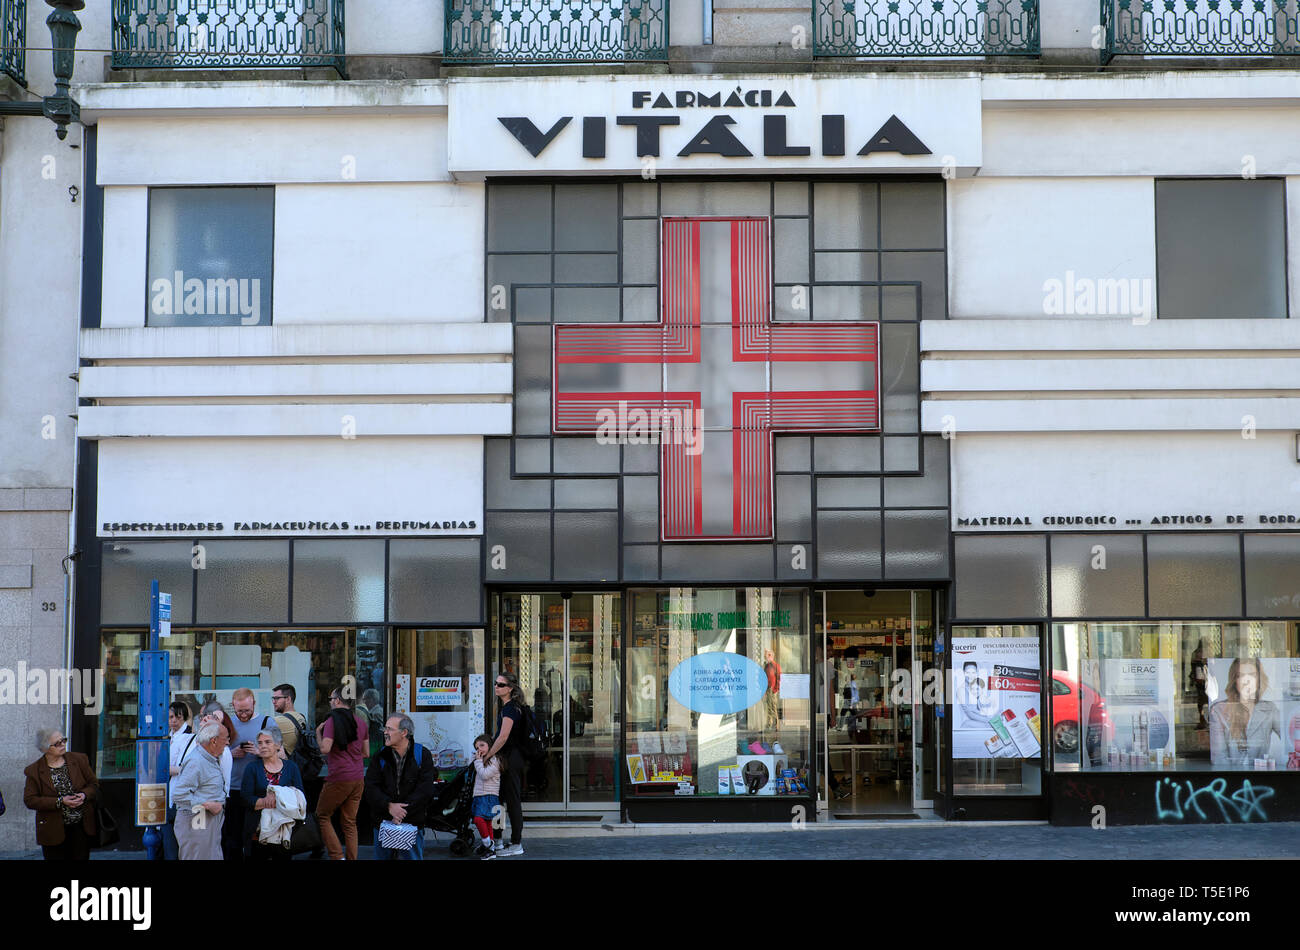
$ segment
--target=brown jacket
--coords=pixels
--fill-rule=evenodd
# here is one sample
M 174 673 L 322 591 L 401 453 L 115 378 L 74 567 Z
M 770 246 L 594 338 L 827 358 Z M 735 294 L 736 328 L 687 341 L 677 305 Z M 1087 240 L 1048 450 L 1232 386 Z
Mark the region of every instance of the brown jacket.
M 36 812 L 36 827 L 37 843 L 42 846 L 59 846 L 65 839 L 64 824 L 47 759 L 43 756 L 24 770 L 25 777 L 24 804 Z M 81 753 L 67 752 L 64 757 L 75 792 L 85 792 L 86 799 L 82 806 L 83 826 L 93 845 L 96 833 L 95 806 L 98 799 L 98 784 L 87 756 Z

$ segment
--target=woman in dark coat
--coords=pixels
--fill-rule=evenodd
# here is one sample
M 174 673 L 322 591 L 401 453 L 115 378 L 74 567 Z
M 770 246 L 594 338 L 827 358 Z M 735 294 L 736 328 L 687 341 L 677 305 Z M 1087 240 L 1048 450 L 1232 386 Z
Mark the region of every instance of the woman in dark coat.
M 36 835 L 46 860 L 88 860 L 91 842 L 96 834 L 95 804 L 98 799 L 97 781 L 86 755 L 67 751 L 67 742 L 60 730 L 39 730 L 36 743 L 43 756 L 25 769 L 24 805 L 36 812 Z
M 264 845 L 258 839 L 262 810 L 276 807 L 275 787 L 292 787 L 305 794 L 301 773 L 296 764 L 283 756 L 283 736 L 278 726 L 268 724 L 256 734 L 256 742 L 258 761 L 250 763 L 245 770 L 240 791 L 246 810 L 245 844 L 249 846 L 250 860 L 288 860 L 292 855 L 283 845 Z

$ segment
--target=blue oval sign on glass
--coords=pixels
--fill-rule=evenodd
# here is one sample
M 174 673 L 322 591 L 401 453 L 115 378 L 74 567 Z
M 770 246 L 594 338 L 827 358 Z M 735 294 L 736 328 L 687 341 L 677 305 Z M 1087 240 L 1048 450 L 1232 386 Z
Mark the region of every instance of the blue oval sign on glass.
M 670 673 L 668 684 L 671 695 L 680 703 L 693 711 L 709 714 L 727 714 L 739 712 L 758 703 L 767 691 L 767 677 L 762 666 L 745 656 L 727 652 L 707 652 L 690 657 L 678 664 Z

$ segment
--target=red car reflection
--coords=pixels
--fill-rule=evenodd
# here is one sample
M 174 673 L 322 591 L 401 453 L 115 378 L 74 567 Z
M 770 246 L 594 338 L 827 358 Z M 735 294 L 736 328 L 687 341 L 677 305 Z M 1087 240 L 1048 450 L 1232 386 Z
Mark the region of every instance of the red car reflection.
M 1053 745 L 1056 752 L 1063 755 L 1075 755 L 1080 748 L 1081 730 L 1081 706 L 1087 719 L 1085 747 L 1091 761 L 1098 764 L 1104 756 L 1104 750 L 1113 737 L 1113 727 L 1108 717 L 1104 700 L 1095 690 L 1060 672 L 1052 672 Z

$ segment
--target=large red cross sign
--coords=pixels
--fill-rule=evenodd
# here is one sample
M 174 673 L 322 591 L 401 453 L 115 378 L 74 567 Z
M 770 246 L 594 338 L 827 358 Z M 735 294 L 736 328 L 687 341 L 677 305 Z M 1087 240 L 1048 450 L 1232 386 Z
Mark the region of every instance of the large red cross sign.
M 556 324 L 553 330 L 554 385 L 553 430 L 556 434 L 591 433 L 602 439 L 660 444 L 660 535 L 664 541 L 761 540 L 773 538 L 774 433 L 855 433 L 879 431 L 878 322 L 773 321 L 770 229 L 768 218 L 665 218 L 661 221 L 661 315 L 658 323 Z

